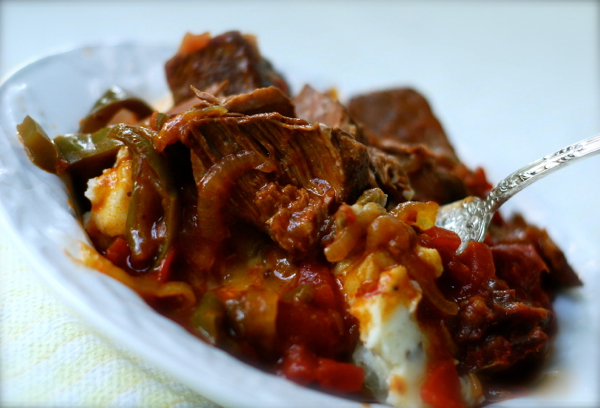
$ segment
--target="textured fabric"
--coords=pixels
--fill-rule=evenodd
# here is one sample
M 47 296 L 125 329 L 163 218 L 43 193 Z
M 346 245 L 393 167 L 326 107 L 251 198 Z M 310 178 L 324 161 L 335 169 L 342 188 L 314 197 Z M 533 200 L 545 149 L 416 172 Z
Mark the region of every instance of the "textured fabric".
M 117 348 L 111 341 L 92 329 L 78 316 L 64 305 L 42 284 L 19 252 L 0 231 L 0 406 L 59 407 L 216 407 L 216 405 L 124 350 Z

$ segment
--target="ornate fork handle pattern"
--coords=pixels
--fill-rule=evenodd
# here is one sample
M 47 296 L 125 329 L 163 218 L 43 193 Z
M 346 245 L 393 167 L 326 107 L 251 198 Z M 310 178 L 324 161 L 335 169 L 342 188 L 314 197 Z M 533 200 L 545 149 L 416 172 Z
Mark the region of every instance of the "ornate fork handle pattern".
M 458 252 L 462 252 L 470 241 L 482 241 L 493 215 L 507 200 L 526 187 L 559 169 L 575 162 L 585 157 L 589 157 L 600 152 L 600 134 L 564 148 L 553 154 L 546 156 L 523 167 L 511 174 L 500 182 L 488 195 L 485 200 L 474 197 L 468 197 L 463 200 L 440 207 L 436 221 L 436 225 L 456 232 L 461 237 L 462 242 Z

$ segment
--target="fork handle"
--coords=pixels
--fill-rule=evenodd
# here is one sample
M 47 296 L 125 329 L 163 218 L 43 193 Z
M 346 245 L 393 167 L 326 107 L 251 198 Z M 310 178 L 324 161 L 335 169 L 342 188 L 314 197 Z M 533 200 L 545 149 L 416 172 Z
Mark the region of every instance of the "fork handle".
M 595 154 L 600 152 L 600 135 L 597 135 L 571 145 L 531 163 L 519 169 L 498 183 L 498 185 L 490 192 L 485 201 L 488 213 L 492 214 L 498 210 L 500 206 L 517 193 L 526 187 L 559 169 L 586 157 L 590 157 Z

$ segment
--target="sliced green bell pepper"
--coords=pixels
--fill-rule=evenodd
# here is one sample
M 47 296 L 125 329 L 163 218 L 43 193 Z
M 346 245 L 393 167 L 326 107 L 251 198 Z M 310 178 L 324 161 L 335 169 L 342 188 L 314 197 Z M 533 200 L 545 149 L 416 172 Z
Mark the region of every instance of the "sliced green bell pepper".
M 22 123 L 16 126 L 20 137 L 27 153 L 31 161 L 40 168 L 51 173 L 58 174 L 62 173 L 68 165 L 61 153 L 52 140 L 48 136 L 42 127 L 33 119 L 30 116 L 26 116 Z
M 177 234 L 181 215 L 179 192 L 165 158 L 154 150 L 152 139 L 156 132 L 144 127 L 120 124 L 111 128 L 107 137 L 121 141 L 130 149 L 133 159 L 132 167 L 133 179 L 133 189 L 126 222 L 127 228 L 126 239 L 132 254 L 131 260 L 135 263 L 142 263 L 151 260 L 150 270 L 157 270 L 173 244 Z M 157 236 L 157 226 L 160 221 L 164 226 L 164 230 Z M 162 215 L 157 211 L 158 207 L 162 207 Z
M 102 170 L 111 166 L 119 149 L 123 144 L 119 141 L 107 138 L 110 128 L 104 128 L 90 134 L 73 134 L 61 135 L 51 139 L 37 122 L 28 115 L 17 129 L 27 152 L 32 162 L 44 170 L 59 175 L 65 172 L 74 173 L 83 178 L 96 177 Z
M 125 109 L 135 114 L 138 120 L 144 119 L 152 114 L 153 108 L 140 99 L 132 95 L 118 87 L 112 87 L 95 103 L 90 112 L 81 122 L 79 132 L 82 133 L 93 133 L 107 126 L 116 113 L 123 109 Z

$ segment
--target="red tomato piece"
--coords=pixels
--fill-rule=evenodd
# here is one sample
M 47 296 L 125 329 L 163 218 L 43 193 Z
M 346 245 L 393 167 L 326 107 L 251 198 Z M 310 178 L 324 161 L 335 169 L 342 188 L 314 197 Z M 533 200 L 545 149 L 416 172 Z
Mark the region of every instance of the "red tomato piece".
M 107 249 L 104 255 L 108 259 L 115 265 L 124 268 L 127 266 L 127 260 L 130 255 L 130 250 L 126 241 L 123 237 L 119 236 L 115 238 Z
M 163 283 L 168 282 L 170 273 L 171 269 L 171 266 L 175 257 L 175 252 L 174 248 L 171 248 L 161 262 L 157 271 L 155 278 L 158 282 Z
M 365 376 L 365 372 L 362 368 L 349 363 L 339 362 L 326 358 L 319 358 L 319 362 L 316 374 L 316 379 L 319 385 L 325 389 L 341 393 L 349 393 L 361 391 Z
M 314 303 L 316 307 L 323 310 L 332 309 L 336 308 L 336 304 L 335 295 L 333 289 L 327 284 L 321 284 L 315 288 L 315 292 Z
M 466 280 L 470 280 L 472 285 L 477 288 L 486 282 L 495 275 L 496 271 L 493 258 L 492 253 L 489 247 L 483 243 L 477 242 L 471 242 L 467 247 L 464 252 L 459 255 L 460 261 L 466 265 L 467 265 L 470 271 L 470 277 L 465 277 Z
M 316 377 L 316 370 L 318 366 L 318 362 L 316 357 L 314 354 L 307 350 L 305 346 L 300 344 L 293 344 L 286 352 L 281 367 L 281 371 L 285 376 L 285 377 L 302 385 L 306 385 L 314 381 Z
M 452 252 L 456 252 L 461 243 L 460 237 L 454 232 L 435 226 L 423 232 L 426 235 L 432 239 L 427 243 L 436 248 L 444 248 Z
M 446 359 L 440 361 L 431 368 L 428 374 L 424 384 L 421 389 L 421 395 L 423 402 L 429 405 L 433 408 L 465 408 L 465 404 L 461 392 L 461 386 L 457 371 L 452 359 Z

